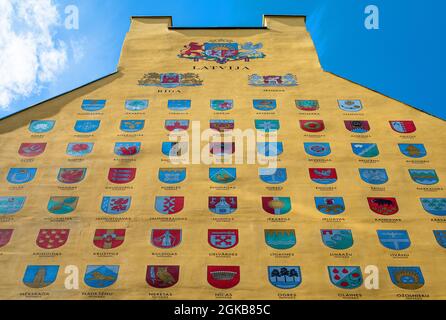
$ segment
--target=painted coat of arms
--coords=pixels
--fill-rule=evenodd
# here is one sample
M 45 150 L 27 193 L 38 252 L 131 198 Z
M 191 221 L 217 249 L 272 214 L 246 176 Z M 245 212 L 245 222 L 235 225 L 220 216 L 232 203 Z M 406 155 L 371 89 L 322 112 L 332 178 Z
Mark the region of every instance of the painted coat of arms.
M 12 184 L 22 184 L 27 183 L 33 180 L 37 172 L 37 168 L 10 168 L 10 169 L 7 176 L 7 181 Z
M 68 239 L 70 229 L 41 229 L 37 237 L 36 242 L 37 246 L 43 249 L 55 249 L 61 247 L 65 244 Z
M 237 209 L 238 205 L 237 201 L 237 197 L 209 197 L 208 200 L 208 207 L 211 212 L 222 215 L 234 213 Z
M 0 229 L 0 248 L 1 248 L 7 245 L 10 241 L 14 230 L 12 229 Z
M 158 248 L 163 249 L 170 249 L 176 247 L 181 244 L 182 238 L 182 229 L 153 229 L 151 235 L 151 241 L 152 245 Z
M 265 54 L 259 51 L 263 46 L 262 42 L 255 44 L 251 42 L 241 44 L 233 41 L 220 39 L 221 40 L 214 40 L 204 43 L 192 42 L 185 46 L 178 56 L 180 58 L 190 59 L 196 61 L 204 60 L 207 61 L 214 61 L 220 64 L 224 64 L 233 61 L 243 61 L 247 62 L 254 59 L 260 59 L 265 57 Z
M 301 284 L 302 280 L 301 272 L 299 266 L 268 266 L 268 277 L 271 284 L 276 287 L 282 289 L 292 289 L 297 287 Z
M 413 181 L 419 184 L 426 185 L 433 185 L 438 183 L 439 182 L 439 178 L 435 170 L 433 169 L 409 169 L 409 173 Z
M 122 196 L 118 197 L 112 197 L 106 196 L 102 198 L 101 209 L 104 213 L 111 214 L 121 214 L 126 212 L 130 209 L 131 203 L 131 197 L 127 196 L 127 197 Z
M 25 271 L 23 279 L 23 283 L 28 287 L 37 289 L 38 288 L 43 288 L 48 286 L 52 284 L 56 280 L 59 269 L 59 265 L 50 265 L 46 266 L 40 265 L 28 265 Z
M 363 108 L 362 104 L 360 100 L 338 100 L 338 104 L 340 109 L 347 112 L 358 112 L 362 110 Z
M 161 182 L 168 184 L 176 184 L 182 182 L 186 179 L 186 169 L 184 168 L 160 168 L 159 171 L 158 177 Z
M 174 214 L 178 213 L 183 210 L 184 206 L 184 197 L 159 196 L 157 196 L 155 202 L 155 210 L 161 214 L 165 214 L 167 215 Z
M 101 110 L 105 107 L 106 103 L 106 100 L 84 100 L 81 107 L 83 111 L 93 112 Z
M 264 231 L 265 235 L 265 241 L 267 245 L 274 249 L 280 250 L 284 250 L 289 249 L 295 246 L 297 242 L 295 233 L 295 229 L 272 229 Z
M 410 290 L 415 290 L 420 288 L 424 286 L 425 281 L 422 273 L 420 267 L 416 266 L 404 267 L 395 267 L 389 266 L 388 271 L 393 284 L 400 288 Z
M 376 144 L 374 143 L 353 143 L 351 144 L 353 153 L 361 157 L 366 158 L 370 158 L 375 157 L 379 155 L 379 150 Z
M 294 74 L 286 74 L 282 76 L 274 75 L 270 75 L 262 76 L 257 74 L 249 75 L 249 85 L 253 86 L 268 87 L 289 87 L 298 85 L 297 78 Z
M 337 215 L 343 213 L 345 210 L 345 206 L 344 201 L 342 197 L 315 197 L 315 203 L 316 207 L 321 213 L 329 215 Z
M 329 143 L 304 143 L 304 148 L 307 154 L 313 156 L 318 157 L 322 157 L 327 156 L 331 154 L 331 148 Z
M 46 133 L 50 131 L 54 128 L 55 122 L 54 120 L 32 120 L 30 123 L 29 127 L 29 131 L 33 133 Z
M 311 132 L 314 133 L 323 131 L 325 129 L 325 125 L 323 120 L 300 120 L 300 125 L 301 129 L 307 132 Z
M 335 168 L 310 168 L 309 171 L 311 180 L 317 183 L 322 184 L 331 184 L 336 182 L 337 180 L 337 173 Z
M 48 204 L 47 208 L 49 212 L 57 215 L 62 214 L 67 214 L 73 212 L 76 208 L 78 203 L 79 197 L 65 196 L 52 196 L 49 201 Z
M 0 215 L 5 215 L 14 214 L 18 212 L 23 208 L 26 198 L 27 197 L 10 197 L 6 196 L 4 197 L 0 197 Z
M 370 131 L 370 126 L 368 122 L 369 121 L 361 120 L 353 120 L 355 121 L 346 120 L 344 122 L 346 129 L 354 133 L 365 133 L 369 131 Z
M 253 100 L 253 105 L 254 109 L 261 111 L 271 111 L 276 109 L 277 108 L 277 104 L 276 100 L 270 99 L 255 99 L 257 100 Z
M 304 111 L 314 111 L 318 110 L 320 106 L 318 100 L 296 100 L 295 103 L 296 106 L 299 110 Z
M 216 288 L 221 289 L 228 289 L 236 286 L 240 281 L 240 266 L 208 266 L 207 271 L 207 279 L 209 284 Z
M 116 248 L 120 246 L 124 243 L 125 237 L 126 229 L 97 229 L 93 238 L 93 242 L 95 246 L 101 249 L 112 249 Z
M 264 210 L 265 211 L 270 214 L 275 215 L 283 215 L 289 213 L 291 209 L 291 201 L 289 197 L 262 197 L 262 206 Z
M 114 153 L 119 156 L 131 156 L 135 155 L 139 153 L 141 148 L 141 143 L 139 142 L 116 142 L 115 145 L 114 149 Z
M 269 184 L 280 184 L 286 181 L 287 179 L 287 173 L 286 168 L 259 168 L 259 176 L 262 181 Z
M 233 248 L 238 245 L 239 238 L 239 234 L 237 229 L 213 229 L 208 231 L 208 242 L 213 248 L 220 249 L 229 249 Z
M 210 180 L 216 183 L 223 184 L 231 183 L 232 182 L 236 180 L 237 176 L 236 172 L 236 168 L 210 168 L 209 171 L 209 176 Z
M 362 285 L 363 279 L 360 267 L 358 266 L 329 266 L 328 268 L 330 280 L 332 284 L 339 288 L 346 289 L 354 289 L 359 287 Z
M 94 145 L 94 143 L 84 143 L 81 142 L 77 143 L 69 143 L 67 147 L 66 153 L 71 156 L 75 156 L 77 157 L 84 156 L 92 152 Z
M 111 182 L 115 184 L 124 184 L 132 182 L 135 179 L 136 175 L 136 168 L 111 168 L 109 169 L 108 180 Z
M 392 250 L 402 250 L 406 249 L 410 247 L 411 243 L 408 232 L 405 230 L 377 230 L 377 233 L 380 243 L 385 247 Z
M 86 168 L 61 168 L 59 171 L 57 178 L 58 181 L 65 184 L 73 184 L 81 182 L 85 177 L 87 170 Z
M 86 271 L 84 278 L 84 282 L 89 286 L 93 288 L 105 288 L 110 286 L 114 284 L 118 279 L 119 267 L 118 265 L 88 265 Z
M 387 173 L 385 169 L 370 169 L 360 168 L 359 171 L 361 179 L 365 182 L 371 184 L 376 185 L 380 185 L 386 183 L 389 179 Z
M 402 154 L 403 154 L 408 157 L 415 158 L 422 158 L 426 156 L 427 152 L 424 145 L 422 144 L 399 144 L 399 148 Z
M 147 266 L 146 281 L 151 287 L 163 289 L 171 287 L 175 285 L 179 280 L 180 266 Z
M 372 197 L 367 197 L 370 209 L 374 212 L 381 215 L 391 215 L 396 214 L 399 210 L 399 208 L 397 202 L 395 198 L 394 198 Z
M 433 231 L 435 238 L 440 246 L 446 249 L 446 230 L 433 230 Z M 0 232 L 0 247 L 1 245 L 1 230 Z
M 23 157 L 35 157 L 40 155 L 45 151 L 47 144 L 45 143 L 22 143 L 18 151 L 19 155 Z
M 389 121 L 390 125 L 393 130 L 399 133 L 403 133 L 405 134 L 412 133 L 416 131 L 416 127 L 413 121 Z
M 440 216 L 445 216 L 446 214 L 446 198 L 421 198 L 420 200 L 424 210 L 433 215 Z
M 344 250 L 349 248 L 353 246 L 353 236 L 351 230 L 347 229 L 340 230 L 340 229 L 325 229 L 321 230 L 321 234 L 323 243 L 328 247 L 332 249 L 339 250 Z
M 169 88 L 174 88 L 184 86 L 201 86 L 203 83 L 198 74 L 192 73 L 186 73 L 182 74 L 178 73 L 148 73 L 143 76 L 143 78 L 137 83 L 141 86 L 151 86 Z

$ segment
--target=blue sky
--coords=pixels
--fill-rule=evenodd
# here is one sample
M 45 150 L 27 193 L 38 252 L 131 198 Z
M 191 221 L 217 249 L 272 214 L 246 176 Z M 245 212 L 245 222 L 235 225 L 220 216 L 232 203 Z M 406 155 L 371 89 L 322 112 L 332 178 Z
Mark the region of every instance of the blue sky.
M 42 31 L 32 26 L 25 26 L 18 7 L 33 0 L 4 0 L 14 9 L 7 20 L 0 6 L 0 28 L 5 20 L 16 39 L 34 33 L 34 41 L 44 49 L 36 49 L 37 59 L 33 60 L 31 54 L 14 54 L 14 50 L 3 50 L 12 42 L 0 35 L 0 51 L 10 52 L 10 56 L 0 56 L 0 68 L 15 66 L 9 73 L 11 77 L 0 79 L 0 90 L 7 88 L 9 94 L 6 98 L 0 94 L 0 118 L 19 110 L 77 87 L 115 71 L 123 41 L 132 15 L 173 15 L 174 26 L 261 26 L 263 14 L 300 14 L 308 16 L 307 25 L 313 38 L 324 69 L 366 86 L 446 120 L 446 109 L 440 84 L 444 81 L 444 46 L 440 40 L 445 36 L 441 34 L 445 29 L 442 15 L 446 6 L 443 1 L 433 0 L 335 0 L 292 0 L 288 1 L 250 0 L 229 0 L 216 2 L 199 0 L 152 1 L 146 0 L 40 0 L 35 2 L 49 6 L 44 11 L 37 8 L 26 8 L 37 15 L 45 15 L 49 7 L 56 8 L 59 20 L 51 16 L 35 21 L 47 21 L 41 28 L 51 37 L 52 45 L 48 45 L 48 41 L 38 40 Z M 364 28 L 364 8 L 370 4 L 378 5 L 380 12 L 380 30 L 369 31 Z M 79 10 L 80 25 L 78 30 L 68 30 L 64 27 L 65 7 L 75 5 Z M 18 76 L 26 70 L 34 70 L 35 79 Z M 28 59 L 21 64 L 19 59 Z

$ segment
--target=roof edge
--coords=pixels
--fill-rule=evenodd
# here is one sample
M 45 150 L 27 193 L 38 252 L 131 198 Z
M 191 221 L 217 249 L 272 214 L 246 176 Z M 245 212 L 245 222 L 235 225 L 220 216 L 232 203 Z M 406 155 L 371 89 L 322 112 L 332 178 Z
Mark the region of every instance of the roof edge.
M 68 91 L 62 93 L 58 95 L 42 101 L 38 102 L 38 103 L 31 106 L 25 108 L 21 110 L 8 115 L 2 118 L 0 118 L 0 121 L 3 120 L 7 119 L 23 112 L 27 111 L 32 108 L 37 107 L 43 104 L 57 99 L 61 97 L 66 95 L 83 88 L 100 81 L 106 78 L 114 75 L 118 73 L 119 71 L 120 70 L 116 70 L 116 71 L 104 76 L 97 79 L 84 84 L 78 87 L 72 89 Z

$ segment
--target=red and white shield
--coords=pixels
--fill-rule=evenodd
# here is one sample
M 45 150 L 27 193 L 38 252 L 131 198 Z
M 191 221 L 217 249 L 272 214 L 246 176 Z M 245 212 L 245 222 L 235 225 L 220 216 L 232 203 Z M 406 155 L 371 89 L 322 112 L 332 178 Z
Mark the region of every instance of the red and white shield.
M 0 229 L 0 248 L 6 246 L 9 242 L 11 238 L 13 233 L 13 229 Z
M 18 151 L 19 155 L 23 156 L 24 157 L 35 157 L 41 154 L 45 151 L 47 143 L 22 143 Z
M 228 289 L 236 286 L 240 281 L 240 266 L 208 266 L 207 271 L 207 279 L 209 284 L 214 287 L 220 289 Z
M 117 184 L 125 184 L 130 182 L 134 180 L 136 176 L 136 168 L 110 168 L 108 178 L 110 182 Z
M 168 249 L 176 247 L 181 243 L 182 239 L 182 230 L 180 229 L 156 229 L 152 230 L 151 238 L 151 242 L 155 247 L 163 249 Z
M 387 198 L 369 197 L 368 200 L 369 206 L 372 211 L 378 214 L 383 215 L 391 215 L 396 214 L 399 210 L 399 208 L 397 202 L 395 198 Z
M 96 229 L 94 237 L 93 242 L 96 247 L 103 249 L 112 249 L 116 248 L 120 246 L 124 243 L 125 237 L 126 229 Z
M 174 286 L 178 282 L 179 278 L 180 266 L 147 266 L 146 281 L 151 287 L 163 289 L 168 288 Z
M 45 249 L 55 249 L 63 246 L 66 242 L 68 238 L 70 229 L 41 229 L 39 233 L 37 238 L 36 243 L 40 248 Z
M 238 245 L 239 238 L 238 229 L 212 229 L 208 231 L 208 243 L 213 247 L 217 249 L 229 249 L 233 248 Z

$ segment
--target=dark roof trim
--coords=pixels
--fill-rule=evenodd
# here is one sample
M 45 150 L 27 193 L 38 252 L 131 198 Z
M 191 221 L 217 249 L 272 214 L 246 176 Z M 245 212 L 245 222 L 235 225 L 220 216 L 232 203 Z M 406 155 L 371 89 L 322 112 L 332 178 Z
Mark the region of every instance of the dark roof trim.
M 79 89 L 81 89 L 85 87 L 109 77 L 118 73 L 118 71 L 114 72 L 100 78 L 87 83 L 68 91 L 43 101 L 14 113 L 2 118 L 0 118 L 0 120 L 3 120 L 9 118 L 26 111 L 32 108 L 37 107 L 42 104 L 46 103 L 59 98 L 63 96 L 73 92 Z

